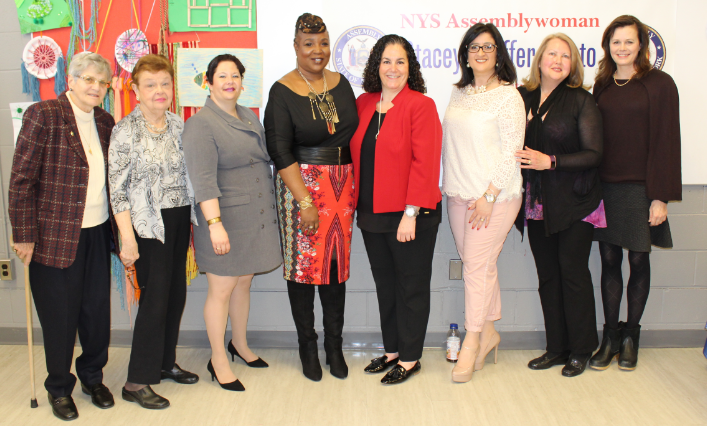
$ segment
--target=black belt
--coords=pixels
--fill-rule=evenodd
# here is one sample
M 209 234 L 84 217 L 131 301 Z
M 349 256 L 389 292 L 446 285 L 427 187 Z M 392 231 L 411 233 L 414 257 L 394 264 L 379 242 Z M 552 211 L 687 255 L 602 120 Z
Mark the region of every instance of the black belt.
M 300 163 L 316 165 L 339 165 L 350 164 L 352 163 L 352 159 L 349 147 L 304 147 L 298 146 L 293 149 L 293 154 L 296 160 Z

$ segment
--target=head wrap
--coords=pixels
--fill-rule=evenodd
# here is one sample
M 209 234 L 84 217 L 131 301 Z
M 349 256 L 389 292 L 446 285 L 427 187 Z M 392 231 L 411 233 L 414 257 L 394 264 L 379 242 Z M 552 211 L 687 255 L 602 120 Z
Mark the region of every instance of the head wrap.
M 304 33 L 322 33 L 327 31 L 326 25 L 320 17 L 309 13 L 304 13 L 297 19 L 296 28 L 297 31 L 301 31 Z

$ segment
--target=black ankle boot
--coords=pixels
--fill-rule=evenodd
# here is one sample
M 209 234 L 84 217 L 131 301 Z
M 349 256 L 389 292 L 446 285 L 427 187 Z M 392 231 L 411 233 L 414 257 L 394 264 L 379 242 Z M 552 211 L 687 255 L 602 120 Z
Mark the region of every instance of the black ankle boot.
M 306 377 L 313 381 L 320 381 L 322 377 L 322 370 L 318 356 L 318 347 L 316 341 L 312 341 L 304 344 L 300 343 L 299 352 L 302 365 L 303 373 Z
M 601 370 L 606 370 L 619 353 L 620 339 L 620 329 L 609 328 L 606 324 L 604 325 L 602 342 L 600 347 L 596 354 L 592 357 L 589 364 L 592 369 Z
M 634 370 L 637 365 L 637 358 L 639 346 L 640 330 L 641 326 L 639 325 L 634 328 L 627 328 L 624 322 L 624 327 L 621 329 L 619 363 L 619 369 L 624 370 Z
M 325 335 L 324 342 L 324 346 L 326 353 L 326 364 L 330 366 L 330 373 L 335 377 L 342 379 L 348 377 L 348 367 L 345 360 L 342 348 L 343 341 L 342 332 L 344 324 L 344 314 L 346 290 L 346 283 L 339 283 L 338 276 L 338 271 L 336 261 L 331 263 L 330 278 L 330 285 L 319 285 L 319 292 L 323 313 L 323 323 Z

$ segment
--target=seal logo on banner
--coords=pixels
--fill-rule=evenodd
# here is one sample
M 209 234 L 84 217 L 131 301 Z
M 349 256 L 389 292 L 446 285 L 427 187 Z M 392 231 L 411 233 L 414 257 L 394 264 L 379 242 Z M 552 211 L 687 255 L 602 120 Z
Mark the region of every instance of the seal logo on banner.
M 334 63 L 336 70 L 340 73 L 354 86 L 361 87 L 363 82 L 363 72 L 371 50 L 378 39 L 385 35 L 382 31 L 370 26 L 355 26 L 345 31 L 337 40 L 335 44 L 334 55 Z
M 651 27 L 647 25 L 648 34 L 650 42 L 649 48 L 650 54 L 650 60 L 654 68 L 660 70 L 663 68 L 666 59 L 665 44 L 660 34 Z

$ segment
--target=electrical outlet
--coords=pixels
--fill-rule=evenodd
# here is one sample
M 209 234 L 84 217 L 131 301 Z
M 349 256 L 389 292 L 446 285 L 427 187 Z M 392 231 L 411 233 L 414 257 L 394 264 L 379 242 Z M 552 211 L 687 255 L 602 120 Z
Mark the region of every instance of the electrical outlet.
M 13 261 L 10 259 L 4 259 L 0 261 L 0 280 L 14 280 L 13 267 Z
M 460 280 L 463 278 L 462 275 L 462 266 L 463 264 L 461 260 L 450 260 L 449 271 L 449 280 Z

